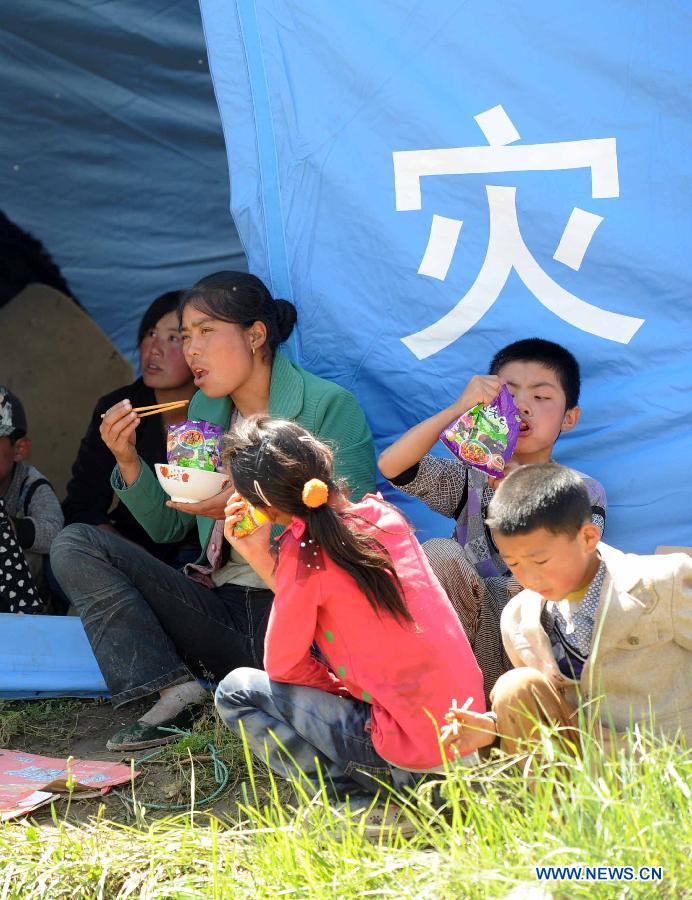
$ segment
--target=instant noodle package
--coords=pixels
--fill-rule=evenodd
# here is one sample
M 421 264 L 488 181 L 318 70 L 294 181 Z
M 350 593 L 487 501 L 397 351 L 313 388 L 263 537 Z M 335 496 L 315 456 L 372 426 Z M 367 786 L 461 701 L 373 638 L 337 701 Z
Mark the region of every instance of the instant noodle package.
M 211 471 L 216 471 L 220 461 L 220 442 L 222 434 L 222 426 L 204 421 L 189 420 L 184 422 L 168 426 L 167 437 L 167 460 L 168 464 Z
M 487 406 L 480 404 L 469 410 L 448 426 L 440 435 L 440 439 L 450 451 L 464 463 L 485 472 L 492 477 L 501 477 L 507 463 L 515 450 L 520 428 L 521 416 L 506 385 L 503 385 L 497 398 Z

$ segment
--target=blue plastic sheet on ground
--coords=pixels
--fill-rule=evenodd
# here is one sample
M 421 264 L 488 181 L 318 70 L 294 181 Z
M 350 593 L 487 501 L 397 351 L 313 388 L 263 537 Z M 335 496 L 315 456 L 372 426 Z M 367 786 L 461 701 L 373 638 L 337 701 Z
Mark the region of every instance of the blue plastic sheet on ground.
M 513 340 L 537 335 L 565 344 L 581 361 L 584 378 L 581 423 L 557 443 L 556 460 L 586 471 L 604 483 L 611 503 L 605 537 L 624 549 L 647 552 L 659 544 L 690 544 L 692 491 L 687 462 L 692 459 L 689 260 L 692 256 L 686 208 L 691 188 L 689 48 L 692 22 L 683 4 L 648 4 L 640 0 L 572 0 L 532 3 L 389 0 L 315 4 L 309 0 L 200 0 L 209 59 L 226 139 L 234 214 L 252 269 L 299 306 L 299 331 L 292 349 L 308 369 L 340 382 L 360 396 L 381 447 L 414 423 L 453 400 L 473 373 L 486 371 L 493 352 Z M 441 534 L 451 529 L 410 506 L 416 522 Z
M 79 618 L 71 616 L 38 616 L 11 614 L 0 614 L 0 698 L 69 697 L 109 697 L 107 688 Z

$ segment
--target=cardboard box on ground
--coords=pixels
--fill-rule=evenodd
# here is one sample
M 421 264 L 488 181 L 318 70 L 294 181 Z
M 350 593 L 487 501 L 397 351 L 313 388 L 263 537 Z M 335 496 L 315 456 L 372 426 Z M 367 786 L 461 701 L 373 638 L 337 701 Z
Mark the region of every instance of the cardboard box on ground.
M 45 285 L 34 284 L 27 287 L 0 310 L 0 333 L 2 337 L 2 358 L 0 364 L 0 384 L 4 384 L 19 396 L 26 409 L 32 446 L 30 462 L 51 482 L 58 496 L 62 501 L 80 441 L 86 430 L 96 401 L 99 397 L 133 380 L 133 368 L 89 316 L 67 296 Z

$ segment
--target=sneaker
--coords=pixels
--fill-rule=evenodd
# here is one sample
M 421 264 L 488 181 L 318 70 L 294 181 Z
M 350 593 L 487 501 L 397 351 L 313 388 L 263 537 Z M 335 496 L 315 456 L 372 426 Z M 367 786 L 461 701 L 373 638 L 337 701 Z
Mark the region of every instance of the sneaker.
M 330 802 L 327 810 L 322 799 L 315 798 L 313 802 L 296 811 L 296 824 L 312 829 L 323 828 L 329 823 L 329 829 L 338 839 L 342 838 L 348 830 L 361 831 L 366 838 L 375 841 L 398 833 L 407 838 L 416 833 L 418 828 L 407 810 L 393 801 L 377 803 L 365 798 L 352 799 L 350 803 L 340 801 Z
M 164 745 L 178 741 L 181 736 L 181 731 L 189 731 L 202 708 L 201 703 L 185 708 L 174 717 L 157 725 L 153 725 L 139 721 L 125 727 L 109 738 L 106 744 L 107 749 L 114 752 L 146 749 Z
M 359 814 L 357 811 L 352 812 L 352 820 L 362 826 L 364 835 L 371 840 L 377 840 L 382 837 L 397 834 L 407 837 L 412 837 L 419 830 L 418 826 L 411 816 L 409 810 L 391 801 L 384 803 L 378 803 Z

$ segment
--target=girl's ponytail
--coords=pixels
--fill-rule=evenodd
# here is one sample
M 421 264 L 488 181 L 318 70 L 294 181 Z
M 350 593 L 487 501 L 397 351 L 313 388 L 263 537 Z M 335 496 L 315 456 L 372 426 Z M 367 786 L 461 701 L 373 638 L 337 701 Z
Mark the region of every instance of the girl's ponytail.
M 375 612 L 386 612 L 401 622 L 413 622 L 412 617 L 406 605 L 402 586 L 391 559 L 383 546 L 370 535 L 355 528 L 349 528 L 342 517 L 328 503 L 311 510 L 307 518 L 309 535 L 322 549 L 332 561 L 354 578 Z

